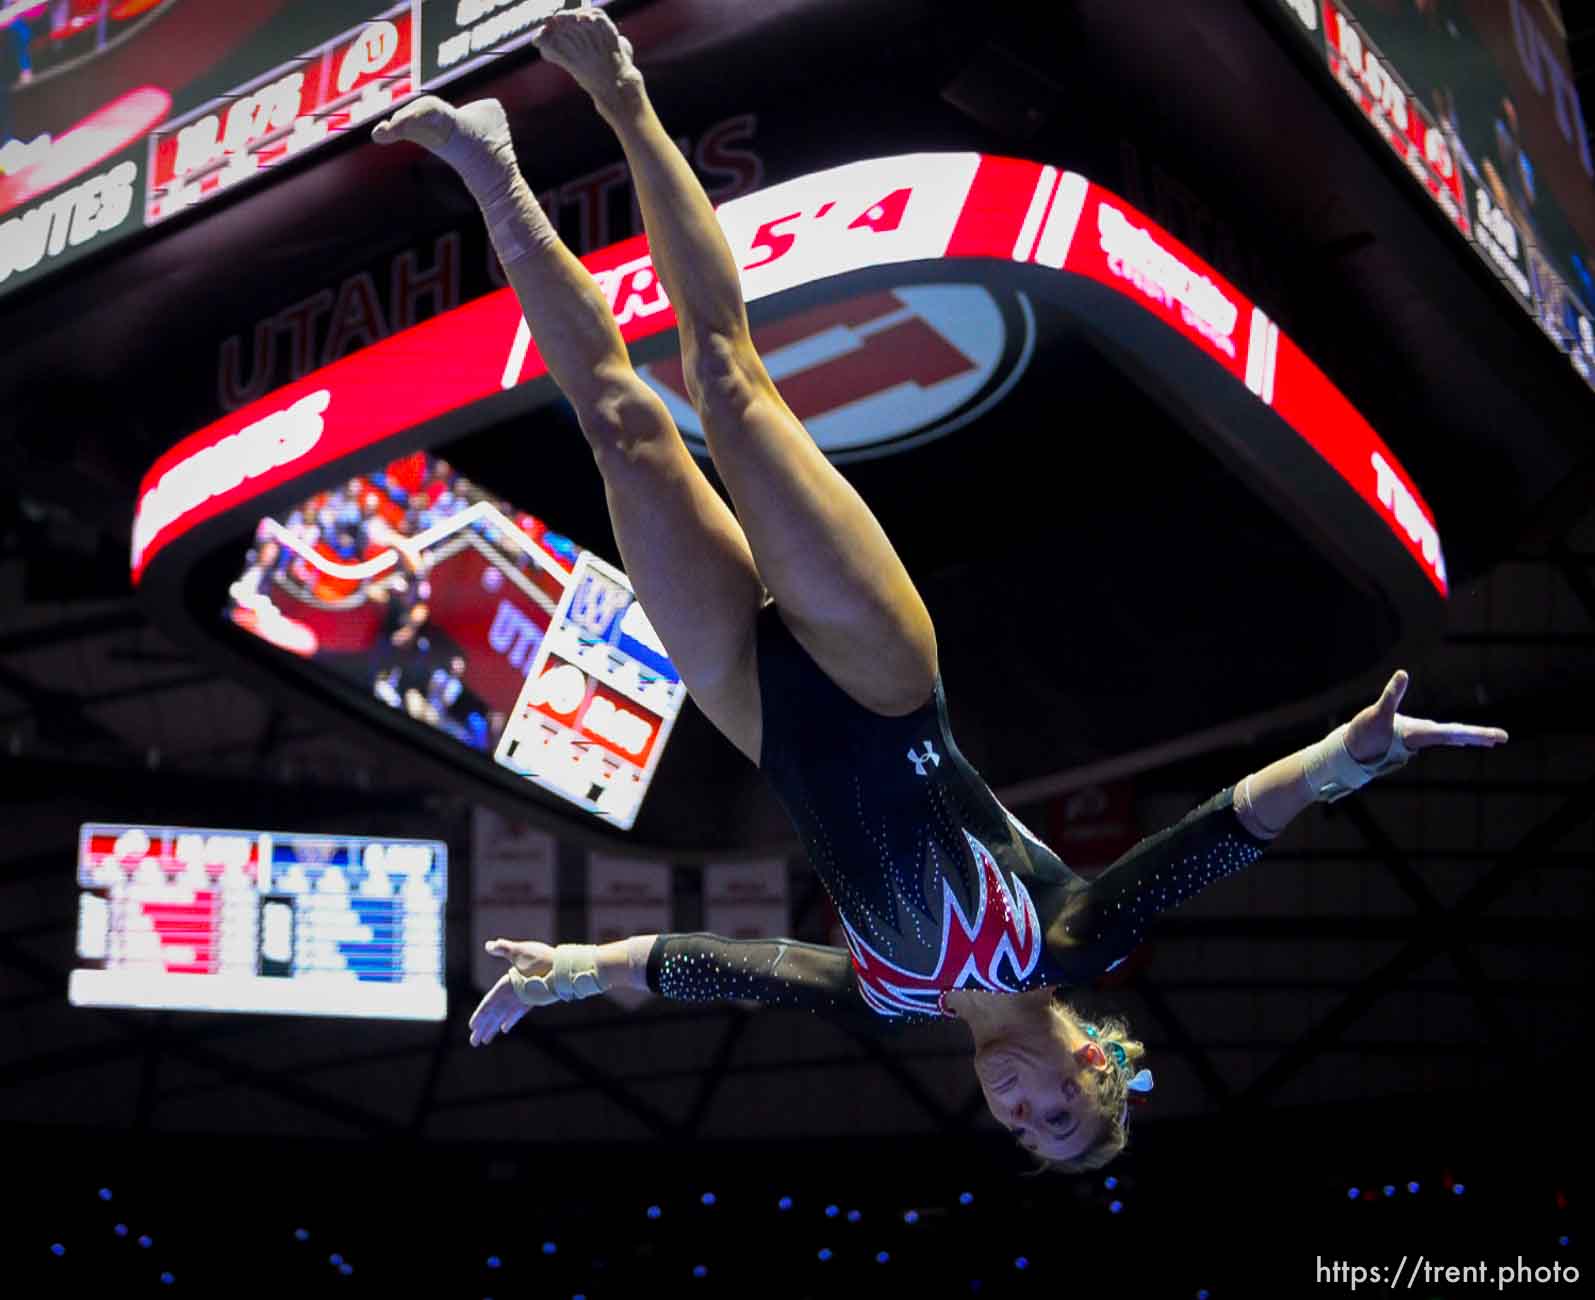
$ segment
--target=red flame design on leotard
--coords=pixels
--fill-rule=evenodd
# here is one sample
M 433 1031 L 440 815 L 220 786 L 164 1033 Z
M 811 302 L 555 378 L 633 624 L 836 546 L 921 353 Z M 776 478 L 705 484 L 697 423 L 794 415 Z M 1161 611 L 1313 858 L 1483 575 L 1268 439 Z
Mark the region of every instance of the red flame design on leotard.
M 949 881 L 943 877 L 943 925 L 940 954 L 935 970 L 929 975 L 908 971 L 876 953 L 843 917 L 843 925 L 862 997 L 878 1015 L 940 1014 L 939 997 L 946 990 L 969 987 L 1016 994 L 1037 965 L 1043 948 L 1037 911 L 1021 879 L 1013 878 L 1012 889 L 989 850 L 965 831 L 977 865 L 978 894 L 973 922 L 966 917 Z M 998 969 L 1006 961 L 1009 973 L 1007 979 Z

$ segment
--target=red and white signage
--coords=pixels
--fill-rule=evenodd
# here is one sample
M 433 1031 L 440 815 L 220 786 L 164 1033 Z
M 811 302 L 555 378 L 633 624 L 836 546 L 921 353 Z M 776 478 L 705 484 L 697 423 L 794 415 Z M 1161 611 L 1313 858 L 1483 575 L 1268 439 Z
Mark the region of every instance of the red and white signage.
M 550 654 L 536 674 L 529 678 L 521 704 L 529 713 L 553 721 L 579 733 L 582 747 L 601 750 L 610 755 L 641 765 L 649 760 L 659 734 L 660 718 L 638 710 L 634 704 L 585 673 L 581 667 Z
M 412 11 L 407 2 L 247 84 L 236 92 L 177 119 L 151 134 L 145 214 L 148 226 L 170 218 L 325 141 L 384 114 L 409 97 L 419 83 L 416 69 Z
M 1470 232 L 1469 210 L 1463 187 L 1463 177 L 1444 131 L 1417 97 L 1406 89 L 1389 61 L 1382 56 L 1345 11 L 1331 0 L 1323 0 L 1325 36 L 1332 74 L 1382 138 L 1461 232 Z
M 638 656 L 637 648 L 662 650 L 623 573 L 583 551 L 544 634 L 494 752 L 496 763 L 559 794 L 623 830 L 632 827 L 671 729 L 686 697 L 681 680 Z
M 138 168 L 131 160 L 122 160 L 100 175 L 91 177 L 61 191 L 24 212 L 0 221 L 0 286 L 16 274 L 30 272 L 42 262 L 57 259 L 121 228 L 133 210 Z
M 920 284 L 848 297 L 754 328 L 754 343 L 784 399 L 828 457 L 837 463 L 900 452 L 962 427 L 999 402 L 1022 376 L 1035 352 L 1035 320 L 1027 299 L 1018 294 L 1008 315 L 994 292 L 975 284 Z M 689 445 L 707 454 L 703 427 L 689 396 L 680 355 L 639 367 L 639 374 L 659 393 Z M 1010 338 L 1009 314 L 1020 337 Z
M 1209 358 L 1272 410 L 1350 485 L 1401 543 L 1441 595 L 1447 592 L 1444 561 L 1432 513 L 1392 452 L 1346 398 L 1269 317 L 1200 257 L 1117 196 L 1080 176 L 1022 160 L 973 154 L 917 154 L 850 164 L 745 196 L 718 209 L 742 272 L 749 301 L 863 268 L 942 261 L 995 261 L 1033 266 L 1039 294 L 1048 272 L 1093 279 L 1146 311 Z M 134 580 L 165 544 L 189 529 L 304 473 L 546 373 L 510 290 L 502 290 L 409 329 L 252 402 L 170 449 L 145 476 L 135 517 Z M 648 258 L 645 238 L 637 237 L 582 259 L 605 289 L 624 338 L 633 343 L 674 327 L 675 316 Z
M 1576 89 L 1556 42 L 1549 37 L 1527 0 L 1469 0 L 1463 29 L 1448 20 L 1444 37 L 1438 24 L 1429 36 L 1430 76 L 1445 66 L 1451 92 L 1461 92 L 1478 64 L 1509 93 L 1504 101 L 1516 109 L 1491 125 L 1494 108 L 1439 122 L 1407 87 L 1393 61 L 1377 47 L 1350 10 L 1363 8 L 1366 0 L 1280 0 L 1326 63 L 1327 70 L 1421 187 L 1444 212 L 1545 333 L 1563 351 L 1586 382 L 1595 385 L 1595 320 L 1558 268 L 1579 265 L 1578 237 L 1569 245 L 1542 223 L 1537 234 L 1523 227 L 1491 177 L 1491 154 L 1505 172 L 1528 166 L 1569 215 L 1587 209 L 1588 178 L 1595 174 L 1588 131 L 1580 113 Z M 1527 143 L 1512 142 L 1507 149 L 1518 161 L 1505 164 L 1495 133 L 1504 132 L 1515 140 L 1521 128 Z M 1536 184 L 1526 172 L 1522 179 L 1532 193 Z M 1379 26 L 1385 19 L 1370 16 L 1370 25 Z

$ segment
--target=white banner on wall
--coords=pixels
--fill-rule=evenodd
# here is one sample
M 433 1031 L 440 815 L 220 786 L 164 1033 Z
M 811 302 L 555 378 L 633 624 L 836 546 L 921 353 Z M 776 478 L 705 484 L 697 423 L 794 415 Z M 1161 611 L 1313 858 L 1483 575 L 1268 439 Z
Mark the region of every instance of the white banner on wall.
M 790 929 L 787 864 L 783 858 L 708 865 L 703 870 L 704 929 L 732 939 L 760 939 L 786 936 Z
M 670 865 L 658 861 L 591 853 L 588 860 L 588 943 L 603 944 L 641 934 L 665 933 L 672 929 L 672 877 Z M 645 992 L 623 988 L 611 991 L 609 998 L 626 1006 L 636 1006 L 650 996 Z
M 474 810 L 472 833 L 472 974 L 478 988 L 485 992 L 503 975 L 507 963 L 484 952 L 484 943 L 495 938 L 559 942 L 555 933 L 557 844 L 554 835 L 480 807 Z

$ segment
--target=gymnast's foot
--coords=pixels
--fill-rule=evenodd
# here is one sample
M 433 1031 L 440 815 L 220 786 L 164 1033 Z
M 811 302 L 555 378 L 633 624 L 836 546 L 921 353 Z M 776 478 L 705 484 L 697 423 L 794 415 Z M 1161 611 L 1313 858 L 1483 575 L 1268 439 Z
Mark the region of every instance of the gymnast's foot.
M 607 14 L 595 8 L 585 7 L 552 15 L 533 42 L 546 59 L 568 72 L 593 99 L 600 112 L 605 114 L 623 108 L 642 92 L 643 80 L 632 59 L 633 48 L 629 40 L 620 34 Z
M 488 204 L 506 192 L 517 170 L 508 122 L 502 106 L 496 99 L 482 99 L 456 109 L 435 96 L 425 95 L 401 107 L 393 116 L 374 127 L 373 141 L 385 145 L 401 140 L 417 143 L 449 163 L 462 177 L 480 204 Z

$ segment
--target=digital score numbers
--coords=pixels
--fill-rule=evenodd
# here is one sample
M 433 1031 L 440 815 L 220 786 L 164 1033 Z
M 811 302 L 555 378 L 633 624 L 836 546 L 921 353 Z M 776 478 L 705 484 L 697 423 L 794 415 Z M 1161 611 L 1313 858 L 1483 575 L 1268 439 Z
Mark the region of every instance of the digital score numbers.
M 1418 184 L 1547 336 L 1568 356 L 1576 372 L 1595 388 L 1595 312 L 1579 297 L 1547 248 L 1538 246 L 1503 203 L 1509 201 L 1493 187 L 1477 160 L 1487 158 L 1494 144 L 1476 129 L 1471 145 L 1459 135 L 1456 121 L 1441 121 L 1409 87 L 1393 61 L 1381 51 L 1351 11 L 1352 0 L 1280 0 L 1300 31 L 1324 55 L 1328 72 Z M 1521 51 L 1533 20 L 1513 6 L 1514 35 Z M 1459 38 L 1445 59 L 1487 58 L 1484 48 L 1468 48 Z M 1465 76 L 1466 62 L 1457 62 L 1456 77 Z M 1558 100 L 1559 124 L 1569 118 Z
M 685 688 L 623 573 L 587 552 L 581 553 L 495 750 L 496 763 L 557 793 L 620 829 L 631 829 L 670 731 L 686 697 Z
M 383 117 L 421 90 L 436 88 L 527 44 L 548 17 L 568 5 L 561 0 L 406 0 L 202 107 L 169 121 L 150 134 L 144 220 L 151 227 L 295 158 L 330 139 Z
M 80 899 L 76 943 L 77 964 L 68 981 L 72 1005 L 440 1021 L 446 1017 L 443 914 L 447 893 L 447 848 L 441 842 L 163 827 L 87 824 L 81 827 L 77 870 Z
M 145 221 L 152 226 L 293 158 L 324 141 L 389 112 L 415 91 L 412 50 L 414 25 L 410 4 L 404 4 L 326 43 L 287 66 L 261 76 L 227 96 L 166 124 L 150 135 Z

